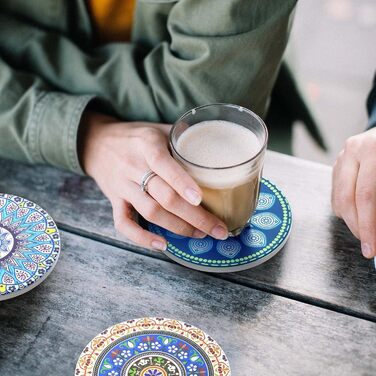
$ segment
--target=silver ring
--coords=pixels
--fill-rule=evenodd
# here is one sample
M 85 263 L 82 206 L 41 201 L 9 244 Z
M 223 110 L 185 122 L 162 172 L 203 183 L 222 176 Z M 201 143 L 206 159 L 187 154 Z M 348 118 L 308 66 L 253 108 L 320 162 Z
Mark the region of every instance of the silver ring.
M 142 192 L 146 192 L 147 194 L 148 190 L 147 185 L 150 180 L 155 176 L 157 176 L 157 174 L 151 170 L 148 170 L 144 175 L 142 178 L 140 186 Z

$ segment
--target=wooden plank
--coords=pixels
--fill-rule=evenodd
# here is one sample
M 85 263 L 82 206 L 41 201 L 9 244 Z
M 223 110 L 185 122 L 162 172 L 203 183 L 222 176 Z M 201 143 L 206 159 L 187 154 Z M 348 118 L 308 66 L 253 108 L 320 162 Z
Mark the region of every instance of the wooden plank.
M 275 153 L 268 152 L 263 175 L 272 180 L 284 191 L 292 206 L 294 223 L 290 239 L 284 249 L 273 259 L 254 269 L 230 275 L 223 274 L 221 277 L 246 285 L 343 312 L 376 321 L 376 304 L 374 292 L 376 288 L 376 275 L 372 263 L 361 256 L 359 243 L 350 233 L 344 223 L 333 216 L 330 207 L 330 179 L 331 169 L 323 165 Z M 163 259 L 163 255 L 130 245 L 124 238 L 116 234 L 113 227 L 111 207 L 109 203 L 90 179 L 52 168 L 40 166 L 28 166 L 0 159 L 0 191 L 21 195 L 37 202 L 48 210 L 62 228 L 122 247 L 130 248 L 144 254 Z
M 0 303 L 0 374 L 16 376 L 47 375 L 72 375 L 80 352 L 95 335 L 111 325 L 128 319 L 149 316 L 162 316 L 186 321 L 210 333 L 223 347 L 231 363 L 233 376 L 264 375 L 372 375 L 376 374 L 375 346 L 376 324 L 369 321 L 356 318 L 235 284 L 204 273 L 196 272 L 172 263 L 154 259 L 62 231 L 62 253 L 55 269 L 45 282 L 32 291 L 17 298 Z

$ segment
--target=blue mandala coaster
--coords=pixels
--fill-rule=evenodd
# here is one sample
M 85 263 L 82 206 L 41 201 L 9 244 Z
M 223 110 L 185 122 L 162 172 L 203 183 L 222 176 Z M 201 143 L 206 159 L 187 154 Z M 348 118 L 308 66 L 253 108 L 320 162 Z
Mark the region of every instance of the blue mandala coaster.
M 34 203 L 23 198 L 13 195 L 0 193 L 0 301 L 15 297 L 24 293 L 35 287 L 45 279 L 55 266 L 60 252 L 60 238 L 58 230 L 55 223 L 45 210 Z
M 165 254 L 177 262 L 193 269 L 210 272 L 231 272 L 243 270 L 254 267 L 268 260 L 281 250 L 287 240 L 290 233 L 292 222 L 291 210 L 288 201 L 280 190 L 268 180 L 263 178 L 260 185 L 260 193 L 257 207 L 247 226 L 240 235 L 223 241 L 214 239 L 209 236 L 202 239 L 189 238 L 174 234 L 156 225 L 148 223 L 149 230 L 166 238 L 168 242 L 168 248 Z
M 95 337 L 83 350 L 77 362 L 75 376 L 231 376 L 229 361 L 219 344 L 210 336 L 200 329 L 189 324 L 178 320 L 156 317 L 147 317 L 123 322 L 106 329 Z

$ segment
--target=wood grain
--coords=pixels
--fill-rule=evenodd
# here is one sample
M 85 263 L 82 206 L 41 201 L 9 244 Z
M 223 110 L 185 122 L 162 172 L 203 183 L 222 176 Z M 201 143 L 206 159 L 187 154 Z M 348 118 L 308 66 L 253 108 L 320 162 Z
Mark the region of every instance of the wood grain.
M 230 275 L 223 274 L 219 277 L 238 283 L 320 306 L 376 321 L 376 275 L 372 263 L 361 256 L 359 243 L 351 234 L 343 222 L 334 217 L 330 208 L 330 193 L 331 169 L 323 165 L 268 151 L 263 175 L 276 183 L 283 191 L 289 200 L 292 208 L 294 223 L 290 238 L 285 248 L 273 259 L 254 269 Z M 125 238 L 115 232 L 113 226 L 111 206 L 91 179 L 44 166 L 29 166 L 6 160 L 0 160 L 0 191 L 20 195 L 37 202 L 51 213 L 61 228 L 160 259 L 166 259 L 163 255 L 129 244 Z
M 128 319 L 149 316 L 162 316 L 186 321 L 210 333 L 224 349 L 231 363 L 233 376 L 264 375 L 374 375 L 376 371 L 374 340 L 376 333 L 375 323 L 341 314 L 228 282 L 211 275 L 190 270 L 173 263 L 144 256 L 69 233 L 62 232 L 62 251 L 58 264 L 46 281 L 30 292 L 17 298 L 0 303 L 0 374 L 16 376 L 52 375 L 57 376 L 73 375 L 76 362 L 82 350 L 94 336 L 109 326 Z

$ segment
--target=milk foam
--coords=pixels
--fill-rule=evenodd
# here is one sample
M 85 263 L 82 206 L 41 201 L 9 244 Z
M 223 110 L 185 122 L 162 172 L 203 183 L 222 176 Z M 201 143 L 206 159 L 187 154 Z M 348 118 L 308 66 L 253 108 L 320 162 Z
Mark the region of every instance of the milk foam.
M 249 160 L 259 152 L 261 148 L 261 144 L 256 135 L 247 128 L 231 122 L 220 120 L 200 122 L 190 127 L 182 133 L 177 142 L 176 149 L 181 156 L 188 161 L 209 168 L 230 167 L 240 164 Z M 218 188 L 220 189 L 234 187 L 244 183 L 256 177 L 258 173 L 258 167 L 254 165 L 253 169 L 248 165 L 243 165 L 229 169 L 213 170 L 192 166 L 188 167 L 189 173 L 196 179 L 198 183 L 211 188 Z
M 188 128 L 179 138 L 177 144 L 177 150 L 186 160 L 199 165 L 207 167 L 228 167 L 236 165 L 251 159 L 260 149 L 260 142 L 254 133 L 246 128 L 237 124 L 231 122 L 220 120 L 204 121 L 196 124 Z

